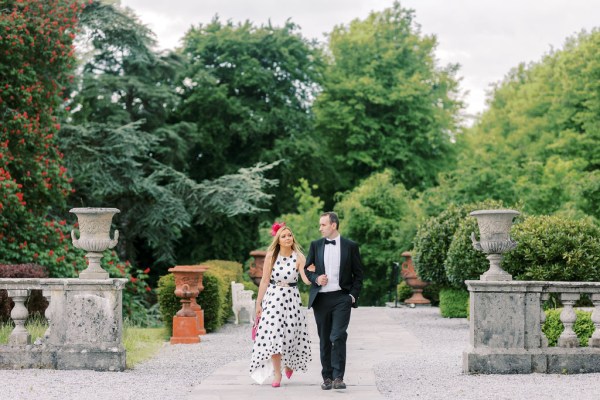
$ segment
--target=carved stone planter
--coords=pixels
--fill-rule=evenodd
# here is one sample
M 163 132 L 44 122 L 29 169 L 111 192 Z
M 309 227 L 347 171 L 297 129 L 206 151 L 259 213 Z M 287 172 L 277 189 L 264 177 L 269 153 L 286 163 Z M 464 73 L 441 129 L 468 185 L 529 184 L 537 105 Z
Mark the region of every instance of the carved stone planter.
M 263 274 L 263 270 L 265 258 L 267 251 L 255 250 L 250 252 L 250 256 L 254 257 L 254 261 L 251 265 L 249 271 L 249 275 L 253 281 L 256 286 L 259 286 Z
M 407 304 L 422 305 L 430 305 L 430 301 L 422 295 L 423 290 L 429 283 L 421 280 L 416 273 L 412 260 L 411 252 L 406 251 L 401 254 L 407 259 L 402 263 L 401 274 L 408 286 L 412 288 L 413 292 L 412 296 L 403 302 Z
M 196 304 L 195 299 L 203 288 L 202 283 L 202 274 L 208 268 L 198 265 L 189 265 L 185 266 L 178 266 L 168 269 L 174 275 L 176 287 L 175 291 L 175 295 L 181 299 L 182 308 L 176 314 L 173 318 L 173 335 L 170 340 L 170 344 L 180 344 L 199 343 L 200 325 L 198 318 L 200 313 L 203 317 L 203 313 L 199 305 Z M 196 307 L 192 308 L 192 299 Z M 202 330 L 204 330 L 203 319 L 202 317 Z
M 109 274 L 101 268 L 100 261 L 104 250 L 114 248 L 118 242 L 119 232 L 115 230 L 114 235 L 114 239 L 110 239 L 110 231 L 113 215 L 121 211 L 115 208 L 74 208 L 69 211 L 77 215 L 79 230 L 79 238 L 76 238 L 75 231 L 71 231 L 72 240 L 74 247 L 89 251 L 86 255 L 89 264 L 87 268 L 79 274 L 79 279 L 109 279 Z
M 470 215 L 476 217 L 480 233 L 480 241 L 476 240 L 474 231 L 471 236 L 474 248 L 488 254 L 487 257 L 490 263 L 490 269 L 480 276 L 480 280 L 487 281 L 508 281 L 512 280 L 512 276 L 501 268 L 500 264 L 503 257 L 503 253 L 513 249 L 517 246 L 517 242 L 511 239 L 509 235 L 513 219 L 519 212 L 512 210 L 498 209 L 500 210 L 480 210 L 469 213 Z

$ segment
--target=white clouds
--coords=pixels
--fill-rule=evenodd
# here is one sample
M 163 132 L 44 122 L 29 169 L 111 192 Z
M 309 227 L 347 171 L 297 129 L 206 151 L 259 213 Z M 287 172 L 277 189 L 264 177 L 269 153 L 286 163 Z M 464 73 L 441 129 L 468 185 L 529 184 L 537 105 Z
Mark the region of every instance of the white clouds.
M 472 114 L 482 111 L 485 106 L 485 93 L 489 85 L 502 79 L 510 69 L 522 62 L 537 61 L 552 48 L 561 48 L 566 38 L 584 29 L 590 30 L 599 25 L 600 0 L 402 0 L 401 6 L 414 9 L 416 22 L 421 25 L 422 34 L 436 34 L 439 43 L 437 56 L 442 64 L 459 63 L 462 89 L 471 93 L 466 98 L 468 105 L 467 112 Z M 237 22 L 249 20 L 257 24 L 266 23 L 270 20 L 274 25 L 281 25 L 289 18 L 300 26 L 304 36 L 324 41 L 323 33 L 329 32 L 337 24 L 346 24 L 357 18 L 363 19 L 373 10 L 379 11 L 393 4 L 393 0 L 169 0 L 122 0 L 122 4 L 130 7 L 157 35 L 161 48 L 174 48 L 191 24 L 208 23 L 217 13 L 223 21 L 230 19 Z

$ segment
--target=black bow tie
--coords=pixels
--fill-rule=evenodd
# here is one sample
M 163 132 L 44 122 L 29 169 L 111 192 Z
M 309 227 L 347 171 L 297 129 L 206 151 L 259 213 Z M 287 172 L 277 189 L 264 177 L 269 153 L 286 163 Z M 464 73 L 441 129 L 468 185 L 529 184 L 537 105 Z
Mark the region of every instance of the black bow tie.
M 336 244 L 336 240 L 331 240 L 325 239 L 325 245 L 330 244 L 336 245 L 334 244 Z

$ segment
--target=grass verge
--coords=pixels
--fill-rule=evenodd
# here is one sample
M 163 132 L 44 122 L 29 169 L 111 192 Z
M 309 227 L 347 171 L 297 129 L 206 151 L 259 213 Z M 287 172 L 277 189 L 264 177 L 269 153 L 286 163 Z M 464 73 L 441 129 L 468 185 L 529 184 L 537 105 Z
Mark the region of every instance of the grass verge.
M 124 323 L 123 338 L 123 344 L 126 350 L 126 362 L 127 368 L 132 368 L 137 364 L 150 358 L 156 354 L 167 339 L 167 332 L 164 327 L 154 328 L 144 328 L 132 326 Z M 32 342 L 43 336 L 47 328 L 46 322 L 41 319 L 32 319 L 26 323 L 26 328 L 30 333 Z M 14 327 L 11 323 L 0 324 L 0 344 L 7 344 L 9 336 Z

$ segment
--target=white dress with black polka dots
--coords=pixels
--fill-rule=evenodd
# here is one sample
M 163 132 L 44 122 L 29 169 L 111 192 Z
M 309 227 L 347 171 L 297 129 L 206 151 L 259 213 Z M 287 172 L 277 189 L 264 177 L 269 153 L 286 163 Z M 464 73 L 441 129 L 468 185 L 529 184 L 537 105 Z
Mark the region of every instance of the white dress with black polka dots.
M 298 287 L 278 286 L 270 283 L 262 300 L 262 313 L 253 347 L 250 369 L 250 375 L 257 382 L 262 384 L 273 375 L 273 366 L 271 360 L 272 354 L 281 354 L 281 368 L 288 367 L 295 371 L 306 371 L 311 359 L 310 344 L 305 315 L 305 311 L 302 306 Z M 278 256 L 271 273 L 270 281 L 289 283 L 297 283 L 299 274 L 296 268 L 297 256 L 295 252 L 289 257 Z

